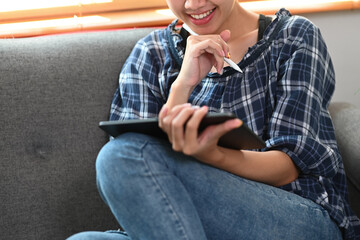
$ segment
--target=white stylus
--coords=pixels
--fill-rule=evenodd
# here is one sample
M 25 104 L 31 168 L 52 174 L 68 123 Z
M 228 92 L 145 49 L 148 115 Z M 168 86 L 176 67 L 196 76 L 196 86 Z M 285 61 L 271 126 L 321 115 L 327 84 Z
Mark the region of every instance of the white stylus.
M 241 73 L 243 73 L 243 72 L 236 63 L 234 63 L 231 59 L 224 57 L 224 61 L 227 63 L 234 69 Z M 197 36 L 198 34 L 191 30 L 189 26 L 188 25 L 184 23 L 183 25 L 184 29 L 188 31 L 191 35 Z

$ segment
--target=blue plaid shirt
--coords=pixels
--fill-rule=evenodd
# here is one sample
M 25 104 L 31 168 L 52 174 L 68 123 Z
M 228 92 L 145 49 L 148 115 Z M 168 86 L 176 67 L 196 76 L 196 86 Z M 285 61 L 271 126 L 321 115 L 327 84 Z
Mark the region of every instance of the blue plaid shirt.
M 235 72 L 232 68 L 226 67 L 223 74 L 209 73 L 194 90 L 189 99 L 193 105 L 208 105 L 211 112 L 231 111 L 241 119 L 258 135 L 267 142 L 264 150 L 280 150 L 288 154 L 301 171 L 298 179 L 280 188 L 312 200 L 326 209 L 331 217 L 343 231 L 345 239 L 354 239 L 360 233 L 360 222 L 348 205 L 346 181 L 343 164 L 337 146 L 332 122 L 327 108 L 334 90 L 335 81 L 332 63 L 325 44 L 317 27 L 305 18 L 290 15 L 285 9 L 280 9 L 276 18 L 265 31 L 263 39 L 249 49 L 247 53 L 238 65 L 244 73 Z M 175 28 L 177 21 L 174 21 L 167 29 L 156 30 L 138 42 L 123 67 L 119 80 L 119 87 L 115 93 L 111 108 L 110 120 L 156 117 L 168 98 L 172 83 L 178 75 L 184 54 L 183 39 Z

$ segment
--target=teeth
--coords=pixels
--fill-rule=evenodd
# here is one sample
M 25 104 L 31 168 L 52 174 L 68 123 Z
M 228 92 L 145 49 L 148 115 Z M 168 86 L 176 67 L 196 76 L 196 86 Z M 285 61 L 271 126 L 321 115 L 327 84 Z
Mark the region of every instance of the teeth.
M 210 15 L 214 10 L 209 10 L 208 12 L 198 15 L 192 15 L 190 16 L 198 20 L 201 19 L 202 19 Z

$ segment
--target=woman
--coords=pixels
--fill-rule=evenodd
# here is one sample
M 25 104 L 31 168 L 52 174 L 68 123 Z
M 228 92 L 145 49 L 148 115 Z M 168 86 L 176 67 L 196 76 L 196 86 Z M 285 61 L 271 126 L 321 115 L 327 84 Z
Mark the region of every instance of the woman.
M 122 70 L 112 105 L 110 120 L 159 117 L 159 126 L 168 134 L 169 142 L 152 137 L 133 133 L 124 134 L 106 144 L 99 154 L 97 161 L 97 179 L 100 193 L 125 231 L 87 232 L 75 235 L 69 239 L 218 239 L 358 239 L 360 221 L 352 212 L 347 202 L 347 193 L 344 170 L 327 108 L 333 92 L 335 83 L 332 63 L 319 30 L 308 20 L 290 15 L 288 11 L 281 9 L 273 19 L 255 14 L 244 9 L 234 0 L 166 0 L 173 13 L 199 35 L 191 35 L 183 29 L 177 29 L 175 20 L 167 29 L 155 31 L 137 43 Z M 217 146 L 219 137 L 242 124 L 239 118 L 266 142 L 266 148 L 252 151 L 227 149 Z M 231 120 L 219 125 L 210 127 L 198 134 L 197 129 L 202 118 L 209 112 L 223 112 L 234 112 L 239 119 Z M 238 64 L 243 73 L 234 70 L 224 62 L 224 57 L 229 57 Z

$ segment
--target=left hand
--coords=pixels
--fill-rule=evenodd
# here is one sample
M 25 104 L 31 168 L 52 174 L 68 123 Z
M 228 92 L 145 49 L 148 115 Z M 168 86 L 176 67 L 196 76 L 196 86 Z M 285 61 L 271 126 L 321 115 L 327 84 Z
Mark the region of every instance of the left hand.
M 231 130 L 240 126 L 242 121 L 238 119 L 232 119 L 220 124 L 210 126 L 200 133 L 197 132 L 201 121 L 208 112 L 208 107 L 194 107 L 189 104 L 181 104 L 183 105 L 178 105 L 169 111 L 165 106 L 159 113 L 159 125 L 162 130 L 167 133 L 170 142 L 174 150 L 194 157 L 203 162 L 211 164 L 212 162 L 221 161 L 224 157 L 220 147 L 217 144 L 220 137 Z

